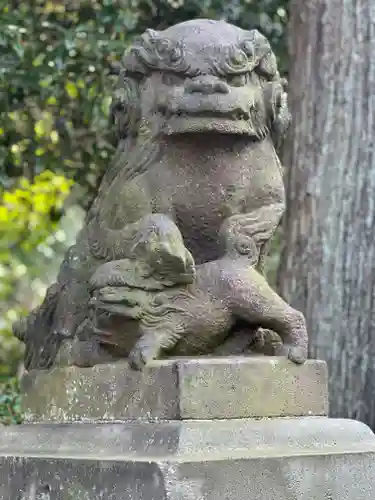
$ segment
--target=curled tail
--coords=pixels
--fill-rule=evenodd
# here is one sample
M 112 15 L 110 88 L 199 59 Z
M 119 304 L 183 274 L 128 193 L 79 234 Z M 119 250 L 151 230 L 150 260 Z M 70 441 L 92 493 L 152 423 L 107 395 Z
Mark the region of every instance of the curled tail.
M 20 319 L 12 325 L 12 330 L 15 336 L 26 345 L 24 365 L 27 370 L 34 368 L 47 368 L 50 364 L 45 347 L 46 340 L 49 336 L 49 332 L 53 319 L 57 304 L 58 294 L 60 288 L 56 283 L 47 290 L 46 296 L 42 304 L 36 308 L 26 317 Z

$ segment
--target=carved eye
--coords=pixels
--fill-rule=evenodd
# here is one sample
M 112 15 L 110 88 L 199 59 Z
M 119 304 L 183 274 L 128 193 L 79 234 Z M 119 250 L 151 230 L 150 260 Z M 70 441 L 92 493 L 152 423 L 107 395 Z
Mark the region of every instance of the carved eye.
M 163 84 L 168 86 L 179 85 L 183 83 L 184 79 L 182 76 L 172 72 L 164 72 L 162 76 L 162 80 Z
M 229 85 L 236 87 L 240 87 L 246 85 L 250 80 L 250 76 L 247 72 L 246 74 L 231 75 L 227 77 L 227 81 Z

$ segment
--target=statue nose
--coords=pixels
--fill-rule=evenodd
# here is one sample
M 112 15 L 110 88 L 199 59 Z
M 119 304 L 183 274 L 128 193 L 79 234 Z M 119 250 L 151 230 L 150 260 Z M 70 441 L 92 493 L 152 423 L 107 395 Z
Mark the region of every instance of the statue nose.
M 190 93 L 213 94 L 218 93 L 225 94 L 229 93 L 229 87 L 226 82 L 221 81 L 219 78 L 212 76 L 199 76 L 188 81 L 185 86 L 186 92 Z

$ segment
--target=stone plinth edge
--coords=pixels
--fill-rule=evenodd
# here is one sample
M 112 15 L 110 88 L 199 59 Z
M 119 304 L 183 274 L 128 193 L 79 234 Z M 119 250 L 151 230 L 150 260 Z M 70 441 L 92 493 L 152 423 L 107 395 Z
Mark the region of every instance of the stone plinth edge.
M 34 371 L 27 374 L 22 379 L 23 397 L 23 408 L 27 422 L 106 422 L 136 420 L 184 420 L 195 419 L 199 420 L 310 416 L 323 416 L 328 414 L 327 368 L 323 361 L 310 360 L 302 366 L 295 365 L 283 357 L 252 357 L 187 358 L 171 359 L 154 362 L 141 373 L 131 370 L 126 362 L 98 365 L 92 368 L 80 368 L 76 367 L 56 368 L 49 372 Z
M 241 500 L 249 498 L 256 500 L 373 500 L 375 488 L 375 436 L 368 427 L 359 422 L 318 417 L 286 418 L 272 419 L 248 419 L 180 421 L 109 423 L 29 424 L 9 426 L 2 429 L 0 443 L 0 496 L 1 500 L 38 499 L 59 500 L 63 499 L 118 500 Z

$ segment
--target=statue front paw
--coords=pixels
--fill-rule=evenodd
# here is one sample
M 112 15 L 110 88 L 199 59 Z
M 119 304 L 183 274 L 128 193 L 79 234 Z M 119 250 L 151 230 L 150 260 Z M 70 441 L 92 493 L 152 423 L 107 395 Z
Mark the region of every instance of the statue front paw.
M 302 364 L 306 362 L 307 358 L 307 350 L 299 346 L 291 346 L 288 350 L 288 357 L 293 363 L 298 364 Z
M 152 361 L 158 358 L 161 350 L 159 346 L 148 344 L 141 342 L 137 342 L 131 351 L 128 357 L 129 364 L 134 370 L 141 371 L 145 368 L 144 367 Z
M 303 364 L 306 362 L 308 355 L 307 350 L 301 346 L 292 345 L 288 344 L 283 344 L 277 352 L 276 354 L 281 356 L 285 356 L 295 364 Z

